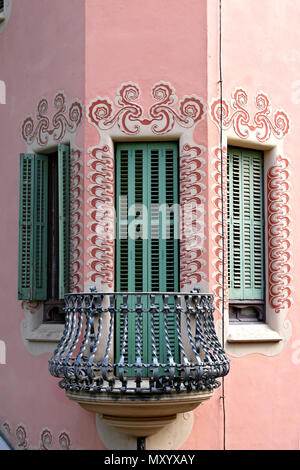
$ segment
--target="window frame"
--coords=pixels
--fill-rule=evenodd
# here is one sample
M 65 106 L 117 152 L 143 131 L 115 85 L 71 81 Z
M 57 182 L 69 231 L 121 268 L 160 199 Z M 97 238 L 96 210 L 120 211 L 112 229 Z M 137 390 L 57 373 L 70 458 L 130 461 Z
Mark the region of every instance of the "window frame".
M 288 343 L 292 333 L 292 326 L 290 321 L 286 318 L 287 310 L 283 311 L 281 315 L 276 315 L 269 301 L 269 280 L 268 261 L 269 253 L 267 231 L 266 227 L 265 253 L 266 291 L 265 318 L 265 322 L 247 323 L 229 323 L 229 314 L 228 289 L 225 281 L 225 298 L 224 321 L 219 318 L 216 322 L 216 329 L 217 333 L 220 338 L 224 336 L 226 352 L 233 357 L 242 357 L 251 354 L 259 353 L 268 356 L 272 356 L 280 353 Z M 268 196 L 269 192 L 267 184 L 267 177 L 269 169 L 277 164 L 278 156 L 285 155 L 283 147 L 283 142 L 272 136 L 264 143 L 258 142 L 255 132 L 250 132 L 246 139 L 238 137 L 233 129 L 223 129 L 222 148 L 224 157 L 223 162 L 227 157 L 227 148 L 231 146 L 263 151 L 265 165 L 264 169 L 265 195 L 264 199 L 267 218 Z M 220 157 L 215 154 L 217 159 L 212 161 L 213 169 L 212 177 L 216 180 L 221 181 L 220 176 Z M 226 194 L 227 181 L 225 176 L 223 183 L 224 194 Z M 214 148 L 220 152 L 219 146 Z M 225 212 L 225 221 L 227 216 Z M 214 214 L 218 215 L 218 211 Z
M 266 323 L 265 319 L 266 297 L 266 254 L 266 210 L 265 199 L 264 156 L 264 152 L 253 149 L 246 148 L 231 145 L 227 147 L 227 173 L 226 171 L 227 179 L 227 222 L 228 260 L 231 258 L 231 247 L 234 251 L 234 240 L 230 244 L 230 233 L 231 225 L 229 220 L 228 220 L 231 213 L 230 206 L 232 199 L 234 196 L 229 189 L 230 186 L 229 177 L 230 164 L 229 159 L 231 154 L 235 152 L 240 154 L 240 158 L 244 158 L 243 152 L 248 153 L 246 156 L 259 157 L 262 159 L 261 166 L 261 172 L 260 177 L 262 181 L 261 193 L 261 211 L 260 213 L 262 237 L 261 243 L 262 247 L 262 270 L 261 275 L 263 287 L 263 294 L 261 299 L 255 299 L 252 297 L 240 299 L 234 297 L 230 297 L 230 286 L 228 286 L 229 294 L 229 322 L 233 324 L 236 323 L 254 323 L 261 322 Z M 243 314 L 243 309 L 254 308 L 256 311 L 256 317 L 248 317 Z M 240 289 L 244 298 L 245 285 L 244 284 Z M 240 231 L 240 241 L 242 238 L 244 233 Z M 253 194 L 250 203 L 250 207 L 253 203 Z M 228 261 L 228 278 L 230 270 Z M 241 222 L 242 228 L 243 226 L 243 222 Z M 239 190 L 242 189 L 240 185 Z M 244 203 L 242 202 L 242 208 Z M 251 263 L 251 268 L 253 267 Z
M 64 323 L 63 309 L 64 304 L 63 300 L 64 294 L 69 292 L 70 278 L 70 188 L 71 146 L 69 141 L 68 143 L 60 143 L 56 146 L 40 151 L 20 155 L 20 183 L 19 206 L 19 265 L 18 296 L 19 300 L 38 303 L 43 302 L 43 323 Z M 56 299 L 50 293 L 51 280 L 49 278 L 50 273 L 49 260 L 51 260 L 49 233 L 52 226 L 49 220 L 49 214 L 53 210 L 49 182 L 54 175 L 50 176 L 49 163 L 51 158 L 56 158 L 55 169 L 57 173 L 56 177 L 57 191 L 55 200 L 56 208 L 56 219 L 58 243 L 54 248 L 58 266 L 58 275 L 57 288 L 55 293 Z M 23 256 L 24 246 L 29 251 L 30 265 L 29 269 L 30 283 L 29 291 L 23 289 Z M 28 204 L 26 194 L 24 198 L 23 189 L 28 182 L 23 179 L 23 167 L 26 160 L 30 161 L 30 168 L 32 172 L 29 180 L 31 195 L 31 199 Z M 40 198 L 45 211 L 43 226 L 40 230 L 43 246 L 38 246 L 36 236 L 37 230 L 37 222 L 39 217 L 37 202 Z M 24 200 L 26 213 L 30 207 L 30 246 L 28 240 L 24 242 L 23 233 L 24 219 L 23 208 Z M 38 265 L 42 271 L 43 287 L 37 293 L 35 278 Z M 36 186 L 42 177 L 43 185 Z M 44 167 L 38 166 L 39 162 L 43 162 Z M 36 249 L 39 253 L 36 257 Z M 40 173 L 38 181 L 38 170 Z

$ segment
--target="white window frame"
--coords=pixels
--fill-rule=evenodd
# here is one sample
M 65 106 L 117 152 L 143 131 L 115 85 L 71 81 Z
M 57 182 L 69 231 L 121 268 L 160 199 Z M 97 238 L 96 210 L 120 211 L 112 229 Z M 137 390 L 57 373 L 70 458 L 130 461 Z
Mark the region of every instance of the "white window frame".
M 256 324 L 250 324 L 246 323 L 238 324 L 229 323 L 229 310 L 228 306 L 229 302 L 225 305 L 224 312 L 224 325 L 222 325 L 222 320 L 218 320 L 216 326 L 217 332 L 220 338 L 224 327 L 225 346 L 226 352 L 235 357 L 243 356 L 254 353 L 260 353 L 268 356 L 272 356 L 280 353 L 284 348 L 290 339 L 292 332 L 291 322 L 286 319 L 287 311 L 285 310 L 280 313 L 275 313 L 273 308 L 269 305 L 268 298 L 268 238 L 266 232 L 265 241 L 265 277 L 266 287 L 265 322 L 259 322 Z M 283 143 L 272 137 L 264 144 L 258 142 L 254 132 L 249 132 L 249 138 L 240 140 L 232 130 L 228 130 L 223 130 L 223 148 L 226 148 L 226 156 L 228 147 L 233 146 L 263 151 L 264 155 L 264 185 L 267 189 L 267 174 L 270 167 L 276 164 L 277 155 L 284 155 L 283 148 Z M 267 198 L 268 194 L 266 189 L 264 202 L 265 212 L 265 218 L 267 217 Z M 267 220 L 265 219 L 265 227 L 267 227 Z

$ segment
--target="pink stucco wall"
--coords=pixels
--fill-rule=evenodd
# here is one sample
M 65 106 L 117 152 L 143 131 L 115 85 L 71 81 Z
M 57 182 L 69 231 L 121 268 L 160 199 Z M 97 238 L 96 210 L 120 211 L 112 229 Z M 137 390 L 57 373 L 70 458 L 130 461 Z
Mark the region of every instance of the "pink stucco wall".
M 153 0 L 149 1 L 53 0 L 50 8 L 47 0 L 25 0 L 31 13 L 25 15 L 21 6 L 24 0 L 14 0 L 11 17 L 5 30 L 0 36 L 0 80 L 5 81 L 7 89 L 7 105 L 0 105 L 0 173 L 1 177 L 0 286 L 1 291 L 0 338 L 6 345 L 6 365 L 0 365 L 0 419 L 8 424 L 13 435 L 20 424 L 25 426 L 29 446 L 38 447 L 42 431 L 46 428 L 50 430 L 54 440 L 51 448 L 59 447 L 58 437 L 63 430 L 69 432 L 73 449 L 105 449 L 96 431 L 94 416 L 68 400 L 54 378 L 49 375 L 47 362 L 51 354 L 34 356 L 26 350 L 19 330 L 24 315 L 17 297 L 17 270 L 19 153 L 27 150 L 19 129 L 26 115 L 34 115 L 38 101 L 45 96 L 52 107 L 55 94 L 63 89 L 69 103 L 77 98 L 86 105 L 98 96 L 113 100 L 120 85 L 129 81 L 138 84 L 142 92 L 141 103 L 146 110 L 151 103 L 150 88 L 160 81 L 172 83 L 178 97 L 194 94 L 202 98 L 207 105 L 218 96 L 218 0 Z M 282 352 L 275 356 L 253 354 L 238 358 L 231 357 L 231 372 L 225 380 L 226 440 L 228 449 L 297 449 L 299 445 L 299 364 L 296 347 L 300 334 L 300 325 L 297 314 L 300 298 L 296 287 L 300 281 L 300 272 L 297 268 L 300 252 L 297 242 L 300 222 L 297 213 L 299 198 L 296 188 L 300 172 L 300 164 L 297 157 L 300 120 L 295 88 L 300 77 L 299 57 L 300 38 L 299 23 L 300 5 L 290 0 L 226 0 L 223 4 L 223 92 L 228 102 L 235 87 L 244 87 L 252 100 L 259 89 L 268 94 L 275 108 L 283 108 L 290 118 L 292 128 L 284 143 L 284 149 L 291 162 L 291 176 L 292 238 L 294 302 L 287 315 L 292 324 L 292 337 Z M 194 428 L 182 449 L 221 449 L 223 444 L 223 414 L 220 389 L 210 401 L 200 406 L 194 413 Z M 208 161 L 219 142 L 219 131 L 208 115 L 196 128 L 194 141 L 207 149 L 204 156 Z M 84 149 L 85 163 L 89 160 L 88 149 L 99 143 L 99 135 L 93 127 L 83 122 L 76 137 L 77 145 Z M 206 274 L 213 285 L 211 219 L 211 195 L 208 174 L 206 196 L 208 213 L 206 252 Z M 88 268 L 87 214 L 89 193 L 85 191 L 84 215 L 83 280 L 87 281 Z

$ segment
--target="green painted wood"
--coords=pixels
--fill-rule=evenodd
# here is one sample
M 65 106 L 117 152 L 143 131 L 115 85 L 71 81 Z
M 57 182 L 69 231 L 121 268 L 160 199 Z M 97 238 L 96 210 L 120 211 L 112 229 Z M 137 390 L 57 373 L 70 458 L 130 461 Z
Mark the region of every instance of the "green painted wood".
M 116 289 L 122 291 L 136 291 L 140 292 L 155 291 L 177 291 L 179 286 L 178 240 L 172 238 L 175 232 L 175 226 L 178 220 L 178 214 L 172 217 L 169 229 L 171 238 L 167 238 L 163 232 L 164 213 L 157 210 L 161 205 L 178 203 L 178 152 L 176 143 L 142 143 L 128 144 L 124 143 L 117 146 L 116 159 L 116 199 L 117 217 L 116 264 Z M 152 362 L 151 338 L 151 323 L 148 315 L 144 313 L 142 317 L 142 328 L 143 346 L 142 357 L 144 363 Z M 130 363 L 135 362 L 136 354 L 137 318 L 133 312 L 129 317 L 128 325 L 129 347 L 127 358 Z M 157 333 L 157 346 L 161 362 L 167 362 L 166 348 L 160 347 L 165 341 L 163 317 L 159 316 L 155 320 L 155 329 Z M 169 314 L 168 323 L 168 329 L 170 333 L 170 342 L 174 351 L 174 360 L 178 355 L 178 348 L 175 321 Z M 122 341 L 123 327 L 122 318 L 117 318 L 116 347 L 117 361 Z M 144 309 L 148 306 L 148 298 L 142 298 Z M 136 299 L 133 297 L 129 306 L 133 309 Z
M 4 12 L 4 0 L 0 0 L 0 13 Z
M 234 300 L 264 300 L 264 221 L 263 198 L 263 154 L 257 151 L 230 147 L 228 151 L 228 224 L 229 276 L 229 299 Z
M 20 172 L 19 195 L 19 251 L 18 274 L 18 298 L 21 300 L 28 300 L 32 299 L 32 263 L 33 235 L 32 237 L 33 227 L 34 199 L 34 155 L 28 154 L 20 154 Z
M 178 204 L 178 154 L 176 142 L 164 143 L 154 143 L 148 144 L 148 150 L 151 180 L 149 183 L 150 191 L 148 191 L 150 197 L 149 206 L 159 207 L 160 211 L 154 210 L 152 214 L 149 209 L 149 226 L 151 226 L 151 239 L 148 244 L 149 276 L 148 291 L 175 292 L 179 290 L 179 241 L 174 239 L 175 227 L 179 222 L 178 212 L 170 217 L 169 207 Z M 157 339 L 156 346 L 160 362 L 164 363 L 168 362 L 165 333 L 164 315 L 156 315 L 154 325 Z M 178 361 L 178 339 L 176 333 L 176 318 L 170 313 L 167 317 L 169 340 L 173 355 L 174 360 Z M 152 356 L 151 344 L 149 344 L 148 357 Z M 169 305 L 174 307 L 174 299 L 170 298 Z M 159 308 L 163 307 L 162 299 L 159 301 Z M 170 223 L 164 223 L 170 218 Z
M 116 260 L 117 267 L 116 272 L 116 286 L 117 290 L 125 292 L 139 291 L 142 292 L 146 290 L 147 282 L 144 259 L 145 254 L 145 244 L 148 241 L 143 239 L 143 233 L 145 229 L 145 217 L 142 207 L 145 195 L 145 187 L 144 180 L 146 173 L 146 147 L 142 144 L 130 145 L 119 145 L 117 150 L 116 167 L 116 197 L 117 219 Z M 128 350 L 125 357 L 125 361 L 131 363 L 135 362 L 137 347 L 136 335 L 137 327 L 137 319 L 135 313 L 130 312 L 128 316 L 128 337 L 130 338 Z M 119 360 L 119 352 L 121 348 L 124 326 L 122 318 L 118 314 L 117 321 L 117 331 L 116 340 L 117 360 Z M 136 297 L 129 296 L 129 309 L 135 310 Z M 143 314 L 141 320 L 141 335 L 146 335 L 145 322 L 145 314 Z M 141 353 L 143 358 L 145 355 L 145 345 L 144 349 Z M 136 214 L 140 211 L 140 216 L 136 218 Z M 145 299 L 142 299 L 144 305 L 145 307 Z M 145 341 L 140 341 L 144 345 Z
M 19 220 L 19 265 L 18 298 L 21 300 L 46 300 L 47 296 L 47 231 L 48 209 L 48 161 L 45 155 L 20 154 L 20 185 Z
M 59 217 L 59 298 L 63 299 L 65 294 L 69 292 L 70 264 L 70 147 L 61 143 L 58 147 L 58 195 Z
M 34 255 L 35 264 L 33 272 L 33 298 L 36 300 L 47 300 L 47 273 L 48 251 L 48 246 L 47 242 L 48 236 L 48 159 L 47 155 L 35 155 L 35 166 L 34 181 L 35 193 L 34 216 L 34 222 L 33 241 L 35 257 Z

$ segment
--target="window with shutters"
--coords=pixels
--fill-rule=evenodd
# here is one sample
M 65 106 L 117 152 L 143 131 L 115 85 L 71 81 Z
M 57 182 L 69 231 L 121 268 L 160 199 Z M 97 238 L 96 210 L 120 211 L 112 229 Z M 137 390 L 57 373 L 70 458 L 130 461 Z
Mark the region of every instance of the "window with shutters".
M 264 320 L 265 291 L 264 260 L 264 193 L 263 152 L 241 148 L 228 147 L 227 186 L 228 197 L 227 201 L 228 217 L 228 274 L 230 317 L 230 322 L 255 322 Z
M 117 215 L 116 260 L 116 290 L 120 292 L 170 292 L 170 296 L 179 289 L 179 243 L 178 230 L 179 218 L 178 206 L 179 202 L 178 177 L 178 152 L 177 143 L 171 142 L 161 143 L 121 143 L 117 145 L 116 154 L 116 211 Z M 151 349 L 151 329 L 150 320 L 145 313 L 142 323 L 143 344 L 142 359 L 144 363 L 152 362 Z M 127 356 L 128 362 L 134 363 L 137 345 L 136 330 L 136 315 L 129 315 L 128 324 L 128 349 Z M 164 345 L 164 328 L 162 316 L 157 313 L 154 324 L 156 341 L 156 347 L 161 362 L 166 362 L 166 351 Z M 173 356 L 177 358 L 178 350 L 175 319 L 170 316 L 168 320 L 169 337 Z M 121 346 L 124 324 L 120 314 L 117 319 L 116 352 L 117 360 Z M 146 296 L 142 297 L 142 302 L 147 302 Z M 131 297 L 131 302 L 136 301 Z
M 19 300 L 38 301 L 44 301 L 44 322 L 56 322 L 63 321 L 62 311 L 64 294 L 68 292 L 69 284 L 69 267 L 70 259 L 69 236 L 69 210 L 70 148 L 66 145 L 59 145 L 56 151 L 48 154 L 20 154 L 20 197 L 19 220 L 19 267 L 18 296 Z
M 0 12 L 1 14 L 4 10 L 4 0 L 0 0 Z

